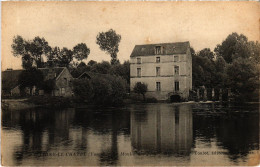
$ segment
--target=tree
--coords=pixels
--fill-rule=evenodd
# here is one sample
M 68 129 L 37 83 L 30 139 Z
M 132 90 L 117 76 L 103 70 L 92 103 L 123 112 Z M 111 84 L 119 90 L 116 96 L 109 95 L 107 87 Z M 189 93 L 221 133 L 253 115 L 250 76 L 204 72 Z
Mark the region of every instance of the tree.
M 22 67 L 25 69 L 30 69 L 31 68 L 33 64 L 33 60 L 29 54 L 25 54 L 22 58 Z
M 74 78 L 78 78 L 79 76 L 85 72 L 90 71 L 90 66 L 88 66 L 83 62 L 81 62 L 76 68 L 72 68 L 70 72 L 71 72 L 71 74 Z
M 39 87 L 43 82 L 43 75 L 41 71 L 33 67 L 32 68 L 25 70 L 23 70 L 19 76 L 18 81 L 18 82 L 20 86 L 19 87 L 21 91 L 25 89 L 27 86 L 30 90 L 30 95 L 32 95 L 32 89 L 34 86 Z
M 103 74 L 109 74 L 110 69 L 111 67 L 110 63 L 106 61 L 102 61 L 101 63 L 98 63 L 92 66 L 90 71 L 93 72 Z
M 145 94 L 147 91 L 147 84 L 139 82 L 137 82 L 134 87 L 134 92 L 138 94 L 141 94 L 143 97 L 144 102 L 145 100 Z
M 230 88 L 234 94 L 237 100 L 245 100 L 245 99 L 249 100 L 253 95 L 259 96 L 259 62 L 260 46 L 258 42 L 248 41 L 248 38 L 242 34 L 232 33 L 219 45 L 215 49 L 217 56 L 217 61 L 215 62 L 217 74 L 216 72 L 216 81 L 222 77 L 222 82 L 224 86 Z
M 213 84 L 215 88 L 223 88 L 227 86 L 227 71 L 226 73 L 227 68 L 227 64 L 223 57 L 220 56 L 219 55 L 214 63 L 215 63 L 215 69 L 216 69 L 213 75 L 214 76 L 213 81 L 214 84 Z
M 51 94 L 55 87 L 55 80 L 54 79 L 50 79 L 45 81 L 44 81 L 42 85 L 42 89 L 43 89 L 45 93 L 50 94 Z
M 211 87 L 215 87 L 215 77 L 214 79 L 215 71 L 215 65 L 212 57 L 213 53 L 208 49 L 204 49 L 200 51 L 196 54 L 193 50 L 192 57 L 192 72 L 193 86 L 196 88 L 200 87 L 198 86 L 203 86 L 203 85 L 209 88 Z
M 217 45 L 217 47 L 213 50 L 216 52 L 217 56 L 222 56 L 225 60 L 227 63 L 231 63 L 233 60 L 234 59 L 238 57 L 248 58 L 253 55 L 251 54 L 248 45 L 248 39 L 245 35 L 241 34 L 240 35 L 236 33 L 233 33 L 229 35 L 228 36 L 222 43 L 222 44 Z
M 93 60 L 90 60 L 87 65 L 89 66 L 93 66 L 93 65 L 97 64 L 97 62 Z
M 60 52 L 60 53 L 57 58 L 58 65 L 61 67 L 68 67 L 70 63 L 73 59 L 73 52 L 67 48 L 65 46 Z
M 88 79 L 75 79 L 75 81 L 74 79 L 72 83 L 73 85 L 73 91 L 77 97 L 78 97 L 82 100 L 84 101 L 91 102 L 93 98 L 94 93 L 93 91 L 93 87 L 91 81 Z
M 199 56 L 208 58 L 208 59 L 213 61 L 214 59 L 214 53 L 208 48 L 204 48 L 203 50 L 199 51 L 197 55 Z
M 31 68 L 27 66 L 29 65 L 33 66 L 33 63 L 30 63 L 31 61 L 35 63 L 38 68 L 43 66 L 43 61 L 42 56 L 45 55 L 49 54 L 51 50 L 49 45 L 48 44 L 48 43 L 44 38 L 36 37 L 31 41 L 29 40 L 25 40 L 20 36 L 18 35 L 13 38 L 13 44 L 11 45 L 12 49 L 12 52 L 15 57 L 19 57 L 20 56 L 22 57 L 22 61 L 25 60 L 25 65 L 22 67 Z
M 119 60 L 117 58 L 117 54 L 119 50 L 118 48 L 121 40 L 121 35 L 117 34 L 116 33 L 114 30 L 110 29 L 110 30 L 106 32 L 102 32 L 97 35 L 96 40 L 97 38 L 96 43 L 99 45 L 100 49 L 110 54 L 111 58 L 111 64 L 115 64 L 119 63 Z
M 123 103 L 123 100 L 126 94 L 126 81 L 120 77 L 107 74 L 107 75 L 98 74 L 89 79 L 77 79 L 73 81 L 73 88 L 76 96 L 85 101 L 99 105 L 119 105 Z
M 53 61 L 55 66 L 59 65 L 58 64 L 58 57 L 60 57 L 61 52 L 59 47 L 56 46 L 56 47 L 51 48 L 50 54 L 47 55 L 47 59 L 50 60 L 52 60 Z
M 111 65 L 110 74 L 111 74 L 115 75 L 120 76 L 126 80 L 128 84 L 129 82 L 130 84 L 130 62 L 128 61 L 126 61 L 122 64 L 116 64 L 112 66 Z
M 243 58 L 238 58 L 233 61 L 233 63 L 228 65 L 227 69 L 228 81 L 228 85 L 232 90 L 232 91 L 238 98 L 239 99 L 249 99 L 253 92 L 258 88 L 259 88 L 259 69 L 254 61 L 246 60 Z
M 74 56 L 77 60 L 82 62 L 83 59 L 87 59 L 88 55 L 90 54 L 90 50 L 85 43 L 79 43 L 81 44 L 77 44 L 73 49 L 73 52 Z

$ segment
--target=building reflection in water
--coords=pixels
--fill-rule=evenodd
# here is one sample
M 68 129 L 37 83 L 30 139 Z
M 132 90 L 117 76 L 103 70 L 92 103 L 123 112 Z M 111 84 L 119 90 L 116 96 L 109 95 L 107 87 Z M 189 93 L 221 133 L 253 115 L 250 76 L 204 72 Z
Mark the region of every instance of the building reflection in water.
M 123 165 L 127 160 L 137 164 L 142 163 L 144 158 L 148 162 L 153 160 L 154 163 L 171 161 L 175 158 L 181 162 L 191 163 L 195 160 L 190 156 L 191 150 L 198 148 L 202 148 L 206 150 L 223 151 L 227 152 L 227 159 L 220 159 L 224 165 L 242 161 L 247 162 L 249 153 L 255 150 L 259 150 L 259 117 L 258 108 L 254 107 L 250 110 L 250 106 L 245 108 L 223 108 L 216 107 L 215 111 L 208 105 L 197 105 L 193 106 L 189 104 L 161 104 L 148 104 L 132 105 L 122 108 L 114 108 L 98 109 L 94 108 L 82 109 L 74 109 L 54 110 L 38 109 L 22 111 L 6 111 L 2 112 L 2 142 L 8 143 L 8 145 L 2 145 L 2 155 L 9 166 L 28 165 L 43 165 L 48 163 L 54 165 L 73 165 L 77 163 L 80 165 Z M 58 157 L 42 156 L 38 153 L 67 152 L 72 152 L 77 152 L 96 153 L 96 156 L 69 157 Z M 122 156 L 121 152 L 132 153 L 135 156 Z M 229 111 L 222 110 L 227 109 L 231 111 Z
M 135 153 L 140 154 L 166 154 L 171 155 L 175 154 L 180 155 L 189 155 L 191 151 L 192 145 L 193 136 L 192 129 L 192 111 L 190 105 L 179 105 L 175 106 L 169 105 L 147 105 L 142 110 L 134 109 L 131 113 L 131 140 L 133 149 Z

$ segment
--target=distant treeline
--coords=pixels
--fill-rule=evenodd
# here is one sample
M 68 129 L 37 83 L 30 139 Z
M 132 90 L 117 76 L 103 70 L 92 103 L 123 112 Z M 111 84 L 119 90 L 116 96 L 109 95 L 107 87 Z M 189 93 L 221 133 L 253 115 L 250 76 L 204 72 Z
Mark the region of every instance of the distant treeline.
M 260 44 L 257 42 L 249 41 L 247 37 L 242 34 L 232 33 L 220 44 L 215 47 L 214 52 L 207 48 L 197 52 L 195 52 L 193 48 L 191 49 L 192 59 L 192 69 L 193 87 L 197 88 L 201 86 L 205 86 L 207 88 L 231 88 L 231 91 L 235 99 L 241 101 L 247 101 L 258 100 L 259 96 L 259 72 L 260 68 L 259 64 L 260 58 Z
M 192 61 L 192 70 L 193 88 L 198 88 L 204 86 L 207 88 L 230 88 L 234 96 L 237 100 L 247 100 L 245 101 L 256 100 L 259 96 L 259 75 L 260 47 L 259 42 L 249 41 L 245 35 L 236 33 L 232 33 L 220 44 L 215 47 L 214 51 L 211 51 L 208 47 L 197 52 L 191 47 Z M 71 51 L 69 48 L 50 47 L 44 38 L 36 37 L 32 40 L 25 40 L 20 36 L 14 37 L 12 47 L 14 56 L 20 56 L 22 59 L 22 67 L 29 70 L 33 65 L 37 68 L 42 67 L 46 67 L 47 63 L 43 61 L 43 56 L 47 57 L 47 60 L 53 60 L 55 66 L 64 66 L 69 69 L 74 78 L 76 78 L 84 72 L 89 72 L 101 74 L 107 74 L 105 83 L 108 85 L 107 89 L 117 89 L 112 85 L 117 83 L 109 82 L 110 79 L 120 80 L 119 89 L 121 89 L 121 79 L 125 80 L 127 85 L 125 86 L 128 92 L 129 90 L 130 76 L 130 65 L 129 61 L 122 62 L 121 64 L 117 58 L 118 49 L 121 38 L 121 36 L 112 29 L 106 32 L 102 32 L 98 34 L 96 43 L 101 47 L 99 48 L 111 56 L 111 62 L 97 62 L 91 59 L 87 64 L 82 60 L 86 60 L 91 50 L 83 43 L 76 44 Z M 92 81 L 76 81 L 75 83 L 79 85 L 88 82 L 93 85 Z M 75 91 L 75 95 L 81 97 L 86 97 L 79 91 Z M 113 93 L 110 92 L 108 97 L 112 98 Z M 90 87 L 91 91 L 97 89 Z M 120 95 L 119 97 L 125 97 Z M 104 91 L 108 92 L 111 90 Z

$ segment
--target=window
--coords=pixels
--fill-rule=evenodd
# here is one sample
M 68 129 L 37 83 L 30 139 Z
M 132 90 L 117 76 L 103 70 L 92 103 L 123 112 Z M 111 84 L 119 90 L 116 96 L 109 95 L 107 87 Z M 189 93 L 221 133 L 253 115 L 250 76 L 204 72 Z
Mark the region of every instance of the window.
M 61 95 L 65 95 L 65 88 L 60 88 L 60 93 Z
M 156 57 L 156 63 L 160 63 L 160 57 Z
M 155 54 L 161 54 L 162 53 L 161 46 L 156 46 L 155 49 Z
M 161 86 L 160 82 L 156 82 L 156 89 L 157 91 L 161 91 Z
M 141 58 L 137 58 L 137 64 L 141 64 Z
M 66 85 L 68 85 L 68 81 L 67 78 L 64 78 L 64 81 Z
M 179 56 L 174 56 L 174 62 L 178 62 L 179 60 Z
M 179 75 L 179 66 L 174 66 L 174 73 L 175 75 Z
M 156 67 L 156 76 L 160 76 L 160 67 Z
M 176 81 L 175 84 L 175 91 L 179 91 L 179 81 Z
M 141 77 L 141 68 L 137 68 L 137 77 Z

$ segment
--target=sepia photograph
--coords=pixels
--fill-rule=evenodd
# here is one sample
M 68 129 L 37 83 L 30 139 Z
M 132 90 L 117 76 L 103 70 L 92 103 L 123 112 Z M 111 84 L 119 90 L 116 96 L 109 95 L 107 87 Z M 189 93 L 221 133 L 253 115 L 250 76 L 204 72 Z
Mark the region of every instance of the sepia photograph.
M 126 1 L 11 1 L 1 2 L 1 166 L 8 166 L 256 166 L 260 165 L 259 136 L 260 36 L 260 5 L 259 1 L 217 2 Z

